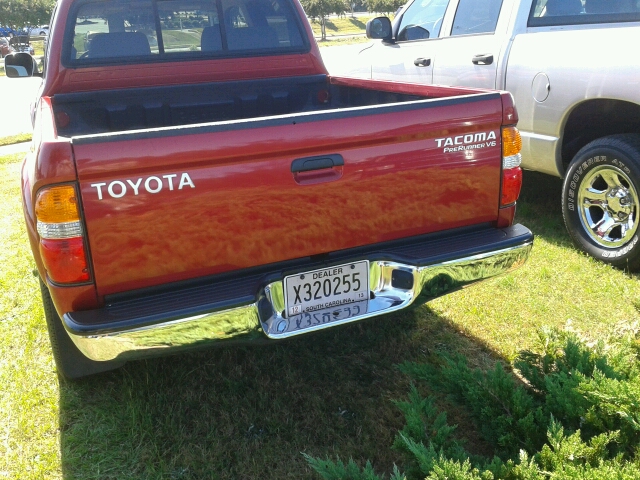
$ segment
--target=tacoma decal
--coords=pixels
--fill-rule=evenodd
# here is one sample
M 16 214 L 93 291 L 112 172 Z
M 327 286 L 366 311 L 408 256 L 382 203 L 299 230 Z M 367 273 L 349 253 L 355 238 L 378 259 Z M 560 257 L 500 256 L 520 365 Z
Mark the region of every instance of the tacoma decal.
M 447 153 L 467 150 L 478 149 L 488 147 L 493 147 L 497 145 L 497 136 L 494 131 L 490 131 L 449 137 L 439 138 L 435 139 L 438 149 L 443 147 L 443 153 Z
M 139 178 L 135 179 L 115 180 L 109 183 L 104 182 L 89 184 L 97 190 L 98 200 L 103 200 L 105 192 L 113 198 L 121 198 L 131 192 L 137 196 L 144 190 L 151 194 L 156 194 L 160 192 L 165 188 L 171 191 L 176 190 L 175 179 L 180 175 L 180 179 L 177 186 L 177 190 L 181 190 L 187 186 L 191 188 L 195 188 L 194 183 L 187 172 L 179 174 L 170 174 L 159 176 L 153 176 Z M 106 187 L 105 191 L 102 187 Z

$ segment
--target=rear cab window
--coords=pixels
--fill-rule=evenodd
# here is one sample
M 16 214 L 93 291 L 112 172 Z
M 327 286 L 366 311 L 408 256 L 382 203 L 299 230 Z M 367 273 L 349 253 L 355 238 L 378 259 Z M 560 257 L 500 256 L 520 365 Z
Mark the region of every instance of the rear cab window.
M 306 52 L 310 47 L 299 21 L 297 13 L 289 0 L 140 0 L 132 2 L 116 1 L 89 1 L 79 3 L 70 17 L 63 54 L 67 60 L 68 66 L 77 67 L 108 63 L 134 63 L 231 56 L 275 54 Z
M 528 22 L 528 27 L 545 26 L 568 25 L 627 22 L 640 21 L 640 0 L 534 0 Z

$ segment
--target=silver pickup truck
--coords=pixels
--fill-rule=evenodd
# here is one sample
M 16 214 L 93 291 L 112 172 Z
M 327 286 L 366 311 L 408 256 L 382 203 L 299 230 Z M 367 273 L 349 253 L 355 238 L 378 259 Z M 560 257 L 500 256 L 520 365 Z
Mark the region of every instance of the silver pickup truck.
M 381 40 L 362 47 L 357 61 L 349 61 L 349 67 L 336 72 L 329 66 L 331 73 L 359 77 L 508 90 L 513 94 L 520 116 L 518 127 L 522 135 L 522 164 L 524 168 L 564 178 L 562 205 L 566 226 L 576 245 L 589 254 L 617 267 L 633 270 L 640 269 L 639 213 L 640 209 L 640 58 L 636 50 L 640 42 L 640 0 L 410 0 L 397 14 L 392 24 L 385 16 L 371 20 L 367 29 L 369 38 Z

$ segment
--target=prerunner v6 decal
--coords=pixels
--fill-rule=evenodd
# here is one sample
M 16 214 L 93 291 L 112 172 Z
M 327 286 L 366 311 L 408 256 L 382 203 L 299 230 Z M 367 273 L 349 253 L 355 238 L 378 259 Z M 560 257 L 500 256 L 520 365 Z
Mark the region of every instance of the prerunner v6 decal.
M 493 147 L 497 145 L 497 134 L 493 131 L 489 131 L 456 136 L 452 137 L 439 138 L 435 139 L 438 148 L 444 147 L 443 153 L 447 153 L 467 150 L 478 149 L 488 147 Z

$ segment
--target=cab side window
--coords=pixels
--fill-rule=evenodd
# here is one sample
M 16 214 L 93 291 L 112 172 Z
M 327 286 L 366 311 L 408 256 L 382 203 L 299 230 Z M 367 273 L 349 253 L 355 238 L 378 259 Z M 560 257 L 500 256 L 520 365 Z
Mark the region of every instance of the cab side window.
M 636 0 L 536 0 L 533 5 L 529 17 L 528 26 L 540 26 L 586 24 L 631 22 L 640 20 L 640 3 Z
M 415 0 L 403 14 L 398 32 L 397 40 L 401 41 L 422 40 L 430 38 L 435 38 L 439 36 L 443 18 L 448 5 L 449 0 Z
M 460 0 L 454 20 L 451 34 L 452 36 L 473 34 L 494 33 L 498 20 L 500 11 L 502 4 L 502 0 Z

